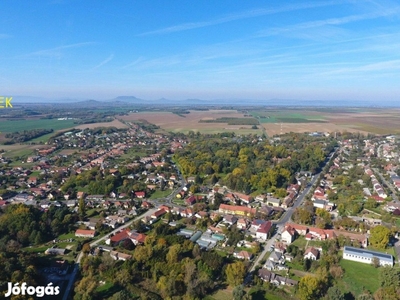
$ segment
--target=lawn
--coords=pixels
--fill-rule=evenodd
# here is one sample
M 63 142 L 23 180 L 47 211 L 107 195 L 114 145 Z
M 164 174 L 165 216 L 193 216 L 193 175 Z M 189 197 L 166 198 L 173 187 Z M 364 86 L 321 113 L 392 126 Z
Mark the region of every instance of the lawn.
M 72 238 L 75 239 L 75 232 L 73 232 L 69 233 L 63 234 L 57 237 L 59 238 L 56 239 L 60 240 L 64 240 Z
M 300 249 L 304 249 L 305 248 L 307 244 L 307 239 L 306 241 L 305 237 L 301 236 L 297 238 L 292 244 L 296 246 Z
M 354 295 L 358 295 L 362 293 L 364 289 L 366 289 L 373 293 L 379 288 L 379 283 L 378 278 L 379 272 L 379 268 L 376 268 L 369 264 L 360 263 L 342 259 L 340 263 L 344 271 L 344 275 L 342 279 L 339 283 L 339 287 L 345 292 L 349 291 L 353 293 Z
M 24 248 L 24 251 L 34 253 L 43 253 L 50 247 L 48 246 L 43 246 L 39 247 L 28 247 Z
M 184 200 L 177 199 L 173 199 L 172 201 L 174 204 L 181 205 L 185 205 L 185 204 Z
M 149 199 L 165 198 L 165 197 L 169 196 L 172 192 L 172 190 L 168 190 L 162 191 L 160 190 L 156 190 L 150 197 Z

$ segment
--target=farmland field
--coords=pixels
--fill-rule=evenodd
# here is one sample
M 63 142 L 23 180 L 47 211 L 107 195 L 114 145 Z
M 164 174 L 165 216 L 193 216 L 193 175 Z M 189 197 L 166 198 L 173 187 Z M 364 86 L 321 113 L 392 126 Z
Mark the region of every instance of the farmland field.
M 274 109 L 260 108 L 260 110 L 251 110 L 247 112 L 239 112 L 236 110 L 225 110 L 191 111 L 183 117 L 177 115 L 170 112 L 149 112 L 133 113 L 127 116 L 120 117 L 125 121 L 132 121 L 145 120 L 153 124 L 160 126 L 164 131 L 178 132 L 199 131 L 202 133 L 235 132 L 238 134 L 260 133 L 264 132 L 269 136 L 291 132 L 359 132 L 363 134 L 371 133 L 376 134 L 395 134 L 400 133 L 400 109 L 344 108 L 324 108 Z M 229 125 L 226 123 L 209 123 L 213 120 L 230 119 L 235 118 L 242 119 L 248 116 L 249 115 L 260 122 L 259 130 L 253 130 L 250 125 Z
M 55 131 L 68 128 L 74 127 L 74 120 L 67 120 L 45 119 L 38 119 L 16 120 L 6 120 L 2 119 L 0 122 L 0 132 L 13 132 L 26 130 L 39 129 L 52 129 Z
M 207 111 L 191 111 L 183 117 L 177 115 L 170 112 L 146 112 L 134 113 L 121 117 L 122 120 L 134 122 L 136 121 L 145 120 L 151 123 L 160 126 L 164 131 L 179 132 L 187 132 L 192 131 L 204 133 L 233 132 L 240 134 L 250 134 L 248 133 L 262 134 L 262 130 L 256 129 L 251 129 L 251 125 L 229 125 L 226 123 L 216 123 L 200 122 L 201 120 L 205 121 L 209 120 L 225 118 L 244 118 L 244 114 L 240 113 L 235 110 L 211 110 Z

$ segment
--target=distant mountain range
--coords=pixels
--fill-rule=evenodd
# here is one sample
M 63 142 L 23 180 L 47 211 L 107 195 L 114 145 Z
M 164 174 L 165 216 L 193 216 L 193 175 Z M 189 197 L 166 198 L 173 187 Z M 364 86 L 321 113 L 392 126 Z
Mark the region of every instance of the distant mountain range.
M 26 96 L 13 96 L 12 102 L 14 105 L 23 104 L 49 104 L 66 105 L 70 106 L 73 102 L 77 107 L 112 107 L 137 105 L 144 106 L 151 106 L 155 105 L 160 106 L 266 106 L 315 107 L 400 107 L 400 103 L 396 101 L 389 101 L 383 102 L 359 100 L 354 101 L 350 100 L 334 100 L 336 101 L 322 100 L 278 99 L 259 100 L 255 99 L 216 99 L 212 100 L 194 99 L 177 100 L 162 98 L 154 100 L 142 99 L 132 96 L 119 96 L 115 98 L 106 100 L 62 98 L 56 99 L 36 97 Z

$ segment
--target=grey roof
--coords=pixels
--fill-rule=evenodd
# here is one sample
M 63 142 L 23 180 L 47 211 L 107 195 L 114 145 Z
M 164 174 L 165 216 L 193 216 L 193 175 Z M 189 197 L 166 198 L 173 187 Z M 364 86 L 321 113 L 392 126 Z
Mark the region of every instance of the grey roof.
M 351 247 L 350 246 L 346 246 L 344 247 L 344 251 L 343 253 L 355 255 L 357 255 L 369 258 L 377 257 L 378 258 L 381 260 L 386 261 L 392 263 L 393 261 L 393 256 L 389 254 L 373 251 L 368 250 L 364 249 Z
M 195 242 L 200 238 L 203 233 L 201 232 L 203 231 L 197 231 L 190 239 L 190 241 Z

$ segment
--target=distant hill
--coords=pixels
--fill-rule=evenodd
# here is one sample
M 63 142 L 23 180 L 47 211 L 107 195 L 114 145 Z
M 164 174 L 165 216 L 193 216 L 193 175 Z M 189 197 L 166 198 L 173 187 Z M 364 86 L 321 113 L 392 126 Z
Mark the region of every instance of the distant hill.
M 400 104 L 395 101 L 349 100 L 313 100 L 291 99 L 281 99 L 277 98 L 271 99 L 215 99 L 209 100 L 193 98 L 182 100 L 178 100 L 162 98 L 154 100 L 144 99 L 138 98 L 134 96 L 119 96 L 108 100 L 61 98 L 53 98 L 22 96 L 13 96 L 13 105 L 24 104 L 54 104 L 61 105 L 66 104 L 70 105 L 74 102 L 77 107 L 112 107 L 136 105 L 145 106 L 152 106 L 156 105 L 167 106 L 225 106 L 264 106 L 297 107 L 399 107 Z

